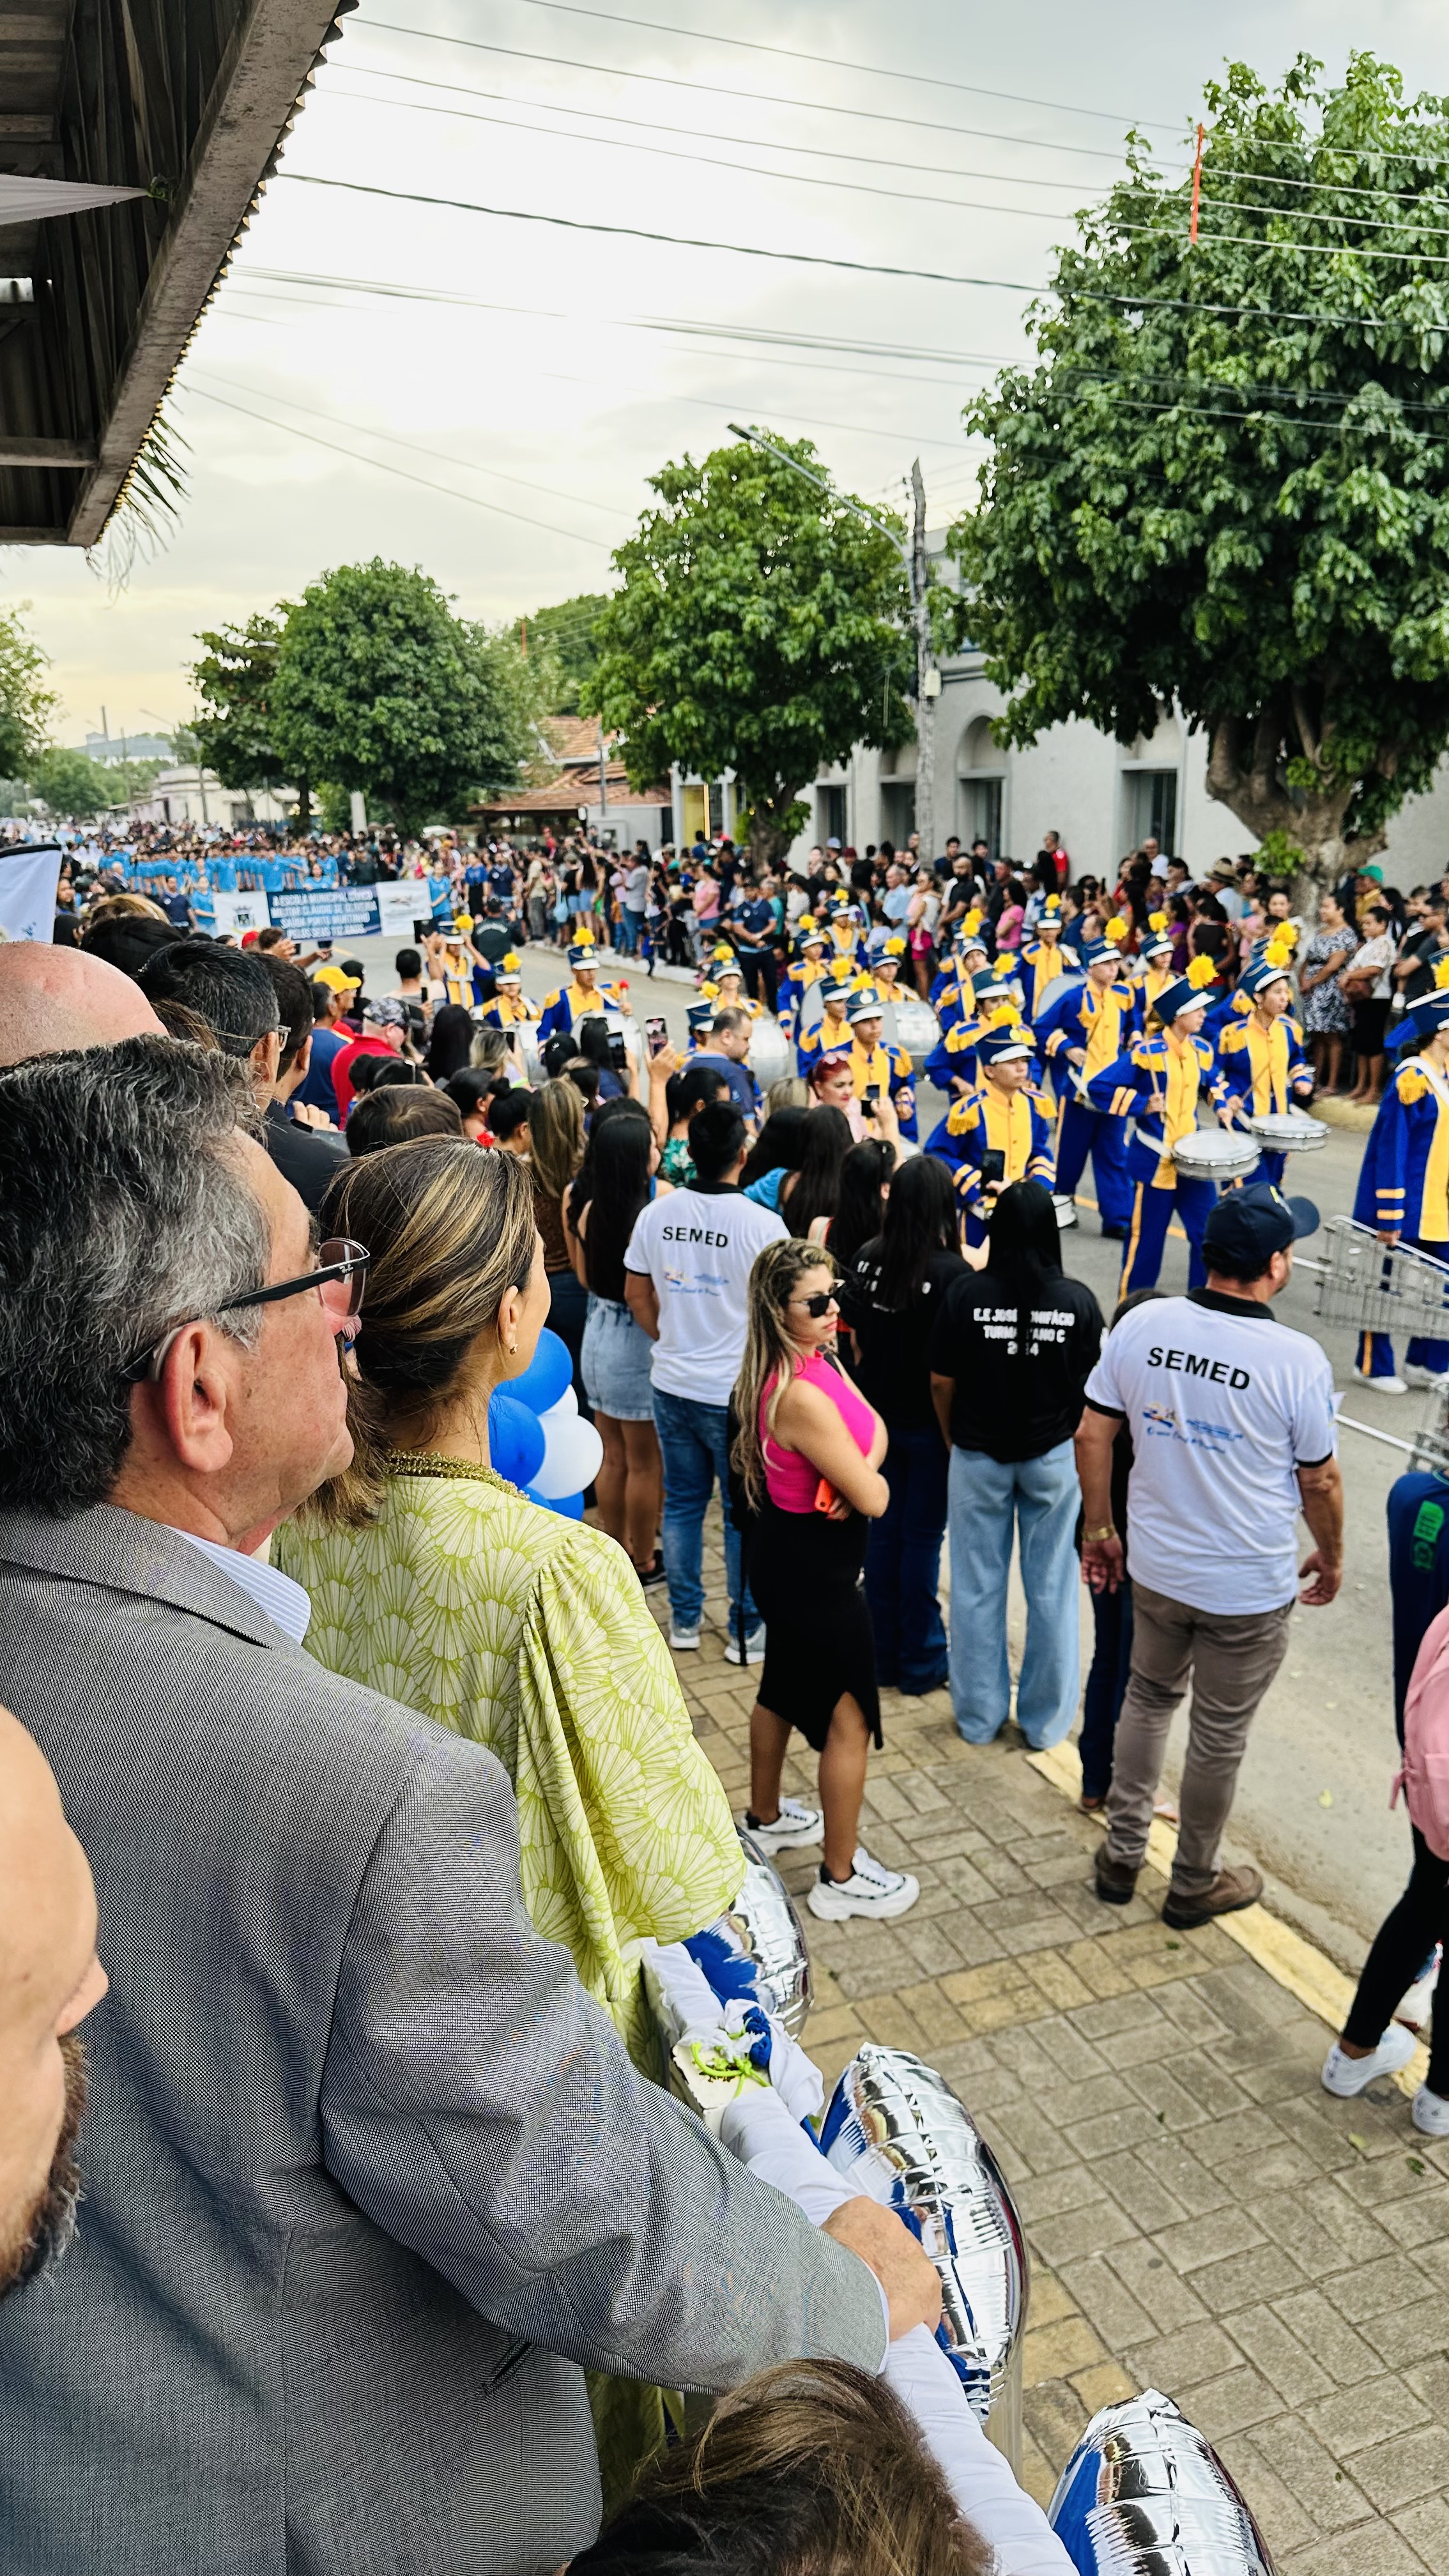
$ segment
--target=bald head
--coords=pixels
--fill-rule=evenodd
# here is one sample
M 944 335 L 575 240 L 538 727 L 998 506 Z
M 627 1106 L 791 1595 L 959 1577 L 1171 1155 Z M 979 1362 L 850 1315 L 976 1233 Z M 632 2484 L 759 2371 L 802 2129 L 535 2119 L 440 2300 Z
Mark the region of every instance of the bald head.
M 75 2033 L 81 2020 L 107 1990 L 96 1952 L 96 1902 L 87 1859 L 65 1819 L 55 1779 L 36 1742 L 8 1711 L 0 1709 L 0 2295 L 26 2281 L 66 2240 L 78 2190 L 72 2151 L 84 2098 L 83 2066 Z
M 140 1034 L 164 1034 L 161 1022 L 134 982 L 111 965 L 81 950 L 37 941 L 16 941 L 0 945 L 0 1066 L 17 1063 L 34 1055 L 109 1045 Z

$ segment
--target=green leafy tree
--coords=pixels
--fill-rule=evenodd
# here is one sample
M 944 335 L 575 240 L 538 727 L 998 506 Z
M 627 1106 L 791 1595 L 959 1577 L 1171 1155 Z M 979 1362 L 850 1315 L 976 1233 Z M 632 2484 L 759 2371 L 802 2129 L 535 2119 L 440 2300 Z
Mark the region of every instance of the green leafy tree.
M 30 603 L 22 602 L 15 610 L 0 610 L 0 775 L 26 778 L 44 745 L 59 700 L 45 683 L 48 659 L 27 632 L 23 620 Z
M 608 604 L 608 594 L 581 594 L 561 603 L 539 609 L 517 622 L 512 631 L 530 660 L 542 660 L 541 689 L 548 713 L 577 713 L 592 681 L 598 658 L 597 631 L 599 618 Z
M 748 812 L 750 849 L 758 864 L 774 863 L 807 819 L 800 793 L 823 765 L 846 757 L 855 742 L 881 742 L 888 700 L 915 686 L 905 571 L 890 537 L 859 519 L 843 497 L 817 488 L 777 458 L 742 440 L 694 462 L 670 463 L 649 479 L 660 500 L 613 558 L 623 583 L 598 620 L 599 661 L 589 695 L 608 726 L 622 729 L 628 776 L 640 787 L 660 778 L 674 760 L 708 778 L 732 767 Z M 810 441 L 775 442 L 814 474 L 823 472 Z
M 272 698 L 289 604 L 283 602 L 274 613 L 255 613 L 243 624 L 201 631 L 196 639 L 205 649 L 188 670 L 199 703 L 191 727 L 183 729 L 188 748 L 181 750 L 182 733 L 174 737 L 178 757 L 205 763 L 228 789 L 254 791 L 294 783 L 299 790 L 298 820 L 304 827 L 311 816 L 307 772 L 293 777 L 277 748 L 273 727 Z
M 82 751 L 49 746 L 29 766 L 29 784 L 33 795 L 42 801 L 52 816 L 86 820 L 125 802 L 131 791 L 121 773 L 95 761 Z
M 1428 788 L 1449 734 L 1449 99 L 1402 100 L 1398 72 L 1361 53 L 1337 90 L 1318 86 L 1319 63 L 1302 55 L 1274 96 L 1241 64 L 1208 90 L 1198 241 L 1190 242 L 1191 179 L 1166 185 L 1133 137 L 1130 173 L 1057 261 L 1053 307 L 1038 311 L 1036 368 L 1009 372 L 967 409 L 967 426 L 992 441 L 978 508 L 951 532 L 967 589 L 969 628 L 1008 704 L 997 738 L 1022 746 L 1059 721 L 1077 716 L 1132 741 L 1173 701 L 1208 737 L 1208 790 L 1262 841 L 1266 863 L 1325 881 L 1341 867 L 1347 842 L 1369 856 L 1405 797 Z
M 515 642 L 456 616 L 439 586 L 422 571 L 374 560 L 337 568 L 309 587 L 287 617 L 270 702 L 274 741 L 289 774 L 323 778 L 365 795 L 369 805 L 411 832 L 434 818 L 447 819 L 475 795 L 514 780 L 532 743 L 529 720 L 534 687 Z

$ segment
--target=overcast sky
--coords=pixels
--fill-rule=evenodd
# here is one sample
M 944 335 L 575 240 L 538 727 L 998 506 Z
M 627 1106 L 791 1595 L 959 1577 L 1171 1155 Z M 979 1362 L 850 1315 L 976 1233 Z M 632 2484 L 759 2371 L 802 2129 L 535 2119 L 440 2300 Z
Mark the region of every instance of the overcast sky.
M 1148 126 L 1167 163 L 1181 162 L 1203 83 L 1232 54 L 1272 81 L 1301 47 L 1341 74 L 1350 45 L 1370 43 L 1402 68 L 1409 89 L 1449 90 L 1449 20 L 1439 0 L 1225 0 L 1213 10 L 1135 0 L 1017 0 L 991 7 L 941 0 L 737 0 L 727 13 L 692 0 L 632 0 L 632 14 L 687 31 L 676 35 L 624 23 L 629 2 L 566 10 L 539 0 L 420 0 L 411 31 L 386 32 L 396 0 L 364 0 L 335 47 L 287 147 L 281 171 L 706 240 L 1008 281 L 1004 289 L 865 275 L 429 207 L 275 178 L 185 361 L 171 411 L 189 446 L 189 492 L 174 540 L 113 599 L 82 558 L 57 548 L 0 552 L 0 599 L 28 599 L 66 705 L 60 738 L 78 741 L 106 705 L 112 734 L 184 720 L 191 700 L 183 672 L 196 630 L 295 594 L 329 565 L 378 553 L 431 571 L 468 614 L 494 620 L 608 582 L 609 554 L 646 502 L 645 476 L 666 458 L 720 444 L 733 417 L 812 437 L 838 479 L 868 497 L 893 500 L 919 452 L 936 523 L 975 489 L 960 408 L 1001 362 L 1024 354 L 1023 309 L 1080 208 L 1112 181 L 1128 123 Z

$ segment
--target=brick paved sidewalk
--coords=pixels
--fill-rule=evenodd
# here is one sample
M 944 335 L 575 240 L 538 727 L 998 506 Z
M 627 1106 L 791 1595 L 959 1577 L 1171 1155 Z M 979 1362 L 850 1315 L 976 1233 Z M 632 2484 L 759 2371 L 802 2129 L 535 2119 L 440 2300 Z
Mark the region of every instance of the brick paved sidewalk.
M 865 2037 L 917 2051 L 952 2081 L 1000 2157 L 1026 2224 L 1035 2268 L 1025 2355 L 1025 2483 L 1045 2500 L 1085 2420 L 1098 2406 L 1153 2384 L 1170 2394 L 1217 2445 L 1248 2496 L 1284 2576 L 1387 2576 L 1449 2569 L 1449 2151 L 1413 2131 L 1405 2096 L 1387 2083 L 1351 2104 L 1331 2101 L 1318 2084 L 1326 2027 L 1217 1927 L 1174 1936 L 1159 1921 L 1160 1879 L 1124 1910 L 1101 1907 L 1090 1880 L 1097 1829 L 1027 1763 L 1015 1728 L 985 1751 L 956 1737 L 946 1692 L 915 1700 L 883 1693 L 885 1753 L 872 1756 L 863 1834 L 876 1856 L 921 1878 L 919 1905 L 897 1924 L 807 1922 L 817 1998 L 804 2038 L 829 2082 Z M 746 1806 L 752 1677 L 723 1662 L 723 1634 L 706 1626 L 701 1652 L 676 1658 L 696 1727 L 738 1813 Z M 809 1886 L 819 1854 L 791 1853 L 781 1865 L 797 1895 Z M 813 1761 L 789 1762 L 786 1786 L 814 1800 Z M 710 1549 L 711 1612 L 717 1611 L 721 1566 Z

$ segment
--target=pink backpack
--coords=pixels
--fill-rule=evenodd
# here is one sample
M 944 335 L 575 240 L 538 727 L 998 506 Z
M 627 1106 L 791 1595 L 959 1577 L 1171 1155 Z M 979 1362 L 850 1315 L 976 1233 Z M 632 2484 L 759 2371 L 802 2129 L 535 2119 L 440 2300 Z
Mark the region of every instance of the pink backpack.
M 1406 1698 L 1403 1765 L 1394 1783 L 1391 1807 L 1403 1788 L 1410 1819 L 1437 1858 L 1449 1861 L 1449 1611 L 1448 1607 L 1431 1622 L 1418 1649 Z

